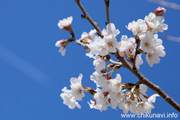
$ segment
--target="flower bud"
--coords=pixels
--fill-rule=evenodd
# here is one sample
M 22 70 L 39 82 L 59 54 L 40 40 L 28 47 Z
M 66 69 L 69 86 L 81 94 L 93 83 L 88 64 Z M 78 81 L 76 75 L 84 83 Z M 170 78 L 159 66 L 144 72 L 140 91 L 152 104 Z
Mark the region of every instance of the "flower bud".
M 66 44 L 67 40 L 59 40 L 61 41 L 57 41 L 55 45 L 56 47 L 60 47 L 65 46 L 65 42 Z
M 166 11 L 166 9 L 162 7 L 158 7 L 155 11 L 156 12 L 154 12 L 156 16 L 162 16 Z
M 109 70 L 113 67 L 115 66 L 112 64 L 110 64 L 107 66 L 107 70 Z
M 73 18 L 72 16 L 69 17 L 59 21 L 58 25 L 60 29 L 63 29 L 68 31 L 72 29 L 70 29 L 71 27 L 71 25 Z

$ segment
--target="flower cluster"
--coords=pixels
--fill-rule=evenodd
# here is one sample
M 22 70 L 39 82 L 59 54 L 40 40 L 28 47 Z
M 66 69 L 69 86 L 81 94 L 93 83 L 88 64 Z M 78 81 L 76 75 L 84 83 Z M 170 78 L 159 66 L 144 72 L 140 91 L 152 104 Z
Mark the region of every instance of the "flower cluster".
M 160 95 L 155 94 L 149 97 L 146 94 L 147 88 L 148 87 L 142 84 L 140 85 L 135 85 L 137 86 L 131 88 L 132 85 L 133 84 L 127 83 L 125 84 L 121 83 L 121 78 L 120 74 L 117 74 L 115 79 L 109 79 L 102 74 L 95 71 L 91 76 L 91 80 L 95 82 L 97 86 L 98 86 L 96 90 L 94 90 L 81 84 L 82 74 L 77 78 L 71 78 L 71 90 L 69 90 L 65 87 L 61 90 L 64 92 L 60 94 L 61 98 L 65 101 L 63 103 L 69 107 L 70 109 L 74 109 L 76 107 L 81 108 L 81 107 L 77 101 L 82 99 L 83 96 L 84 98 L 84 92 L 88 92 L 93 96 L 93 100 L 91 100 L 88 103 L 91 109 L 97 109 L 101 111 L 107 110 L 109 106 L 113 109 L 117 109 L 118 106 L 120 110 L 121 109 L 122 109 L 124 113 L 128 113 L 128 111 L 129 111 L 135 114 L 142 113 L 150 113 L 151 111 L 154 107 L 152 103 L 154 103 L 156 99 L 157 95 L 158 97 Z M 125 90 L 126 87 L 130 87 L 131 89 L 127 89 Z
M 65 101 L 63 102 L 66 106 L 67 104 L 70 109 L 74 109 L 76 107 L 81 108 L 81 107 L 77 101 L 78 100 L 82 100 L 82 96 L 83 97 L 85 96 L 84 91 L 84 89 L 81 83 L 82 78 L 82 74 L 79 74 L 81 75 L 77 78 L 71 78 L 70 83 L 71 81 L 71 90 L 69 90 L 65 87 L 61 90 L 64 92 L 60 94 L 61 98 Z
M 137 48 L 139 52 L 140 51 L 136 57 L 136 67 L 139 68 L 139 65 L 143 65 L 143 61 L 140 55 L 144 52 L 146 55 L 146 60 L 151 67 L 155 64 L 159 63 L 160 62 L 160 58 L 158 57 L 164 57 L 165 55 L 164 47 L 162 44 L 162 40 L 158 38 L 157 32 L 158 33 L 168 29 L 168 25 L 164 24 L 164 19 L 163 14 L 166 10 L 163 8 L 158 7 L 154 13 L 149 13 L 149 15 L 145 16 L 144 20 L 140 19 L 136 21 L 131 22 L 126 26 L 128 30 L 129 30 L 133 33 L 135 37 L 131 37 L 129 38 L 125 35 L 122 36 L 120 42 L 118 42 L 116 37 L 120 32 L 115 26 L 113 23 L 109 23 L 106 27 L 106 29 L 103 29 L 102 32 L 103 38 L 99 36 L 96 35 L 96 30 L 91 30 L 89 33 L 83 32 L 79 41 L 80 42 L 84 44 L 89 48 L 90 52 L 85 55 L 89 56 L 91 58 L 100 58 L 98 57 L 93 57 L 96 56 L 105 56 L 118 51 L 120 56 L 123 57 L 129 57 L 130 59 L 135 56 Z M 68 17 L 70 18 L 64 19 L 58 23 L 58 27 L 59 25 L 61 29 L 71 30 L 72 17 Z M 59 40 L 61 41 L 57 41 L 56 45 L 57 47 L 61 47 L 60 51 L 63 56 L 65 55 L 66 45 L 69 43 L 68 40 Z M 140 45 L 140 46 L 141 47 L 137 46 L 138 41 Z
M 158 38 L 157 32 L 163 32 L 163 31 L 168 29 L 168 26 L 163 22 L 165 21 L 163 16 L 162 16 L 166 11 L 164 8 L 158 7 L 155 11 L 154 13 L 149 13 L 149 15 L 147 16 L 145 16 L 144 20 L 141 19 L 137 20 L 137 22 L 134 21 L 128 24 L 127 28 L 136 36 L 139 41 L 137 42 L 141 42 L 141 44 L 140 49 L 144 51 L 146 55 L 146 60 L 151 67 L 156 63 L 156 64 L 160 62 L 160 58 L 158 57 L 164 57 L 166 53 L 165 53 L 164 49 L 165 49 L 163 45 L 162 44 L 162 40 Z M 128 49 L 127 52 L 129 52 Z
M 109 54 L 110 53 L 115 53 L 116 51 L 117 46 L 118 48 L 118 43 L 116 37 L 120 32 L 118 29 L 116 29 L 114 24 L 112 23 L 111 23 L 106 26 L 106 29 L 104 29 L 103 28 L 102 33 L 104 37 L 103 38 L 93 35 L 96 33 L 90 35 L 94 37 L 92 37 L 91 38 L 95 37 L 93 38 L 95 39 L 91 39 L 91 41 L 87 41 L 89 44 L 86 45 L 89 47 L 90 51 L 88 54 L 85 54 L 91 58 L 94 56 L 99 56 L 97 55 L 104 56 L 105 56 Z M 80 39 L 85 39 L 83 38 L 82 38 Z
M 152 103 L 154 103 L 156 98 L 159 95 L 155 94 L 149 97 L 146 95 L 147 87 L 141 83 L 122 83 L 121 75 L 116 73 L 116 76 L 113 80 L 112 75 L 116 69 L 117 70 L 123 66 L 119 65 L 113 63 L 106 66 L 106 63 L 113 54 L 118 55 L 123 58 L 127 60 L 135 68 L 139 69 L 139 66 L 143 64 L 143 61 L 141 57 L 144 52 L 146 56 L 146 60 L 151 67 L 155 64 L 160 63 L 160 58 L 165 56 L 164 46 L 162 44 L 162 40 L 159 38 L 157 33 L 168 29 L 168 26 L 164 22 L 164 17 L 162 16 L 166 11 L 164 8 L 158 7 L 154 13 L 149 13 L 144 19 L 140 19 L 132 22 L 128 24 L 127 29 L 133 33 L 134 37 L 130 37 L 129 39 L 127 35 L 122 35 L 120 43 L 117 40 L 117 36 L 120 32 L 113 23 L 107 24 L 106 29 L 102 29 L 102 36 L 96 36 L 96 30 L 91 30 L 88 34 L 87 32 L 83 32 L 79 41 L 74 38 L 65 40 L 61 40 L 56 42 L 56 46 L 60 47 L 60 51 L 63 56 L 65 55 L 66 46 L 71 42 L 74 41 L 77 43 L 86 47 L 89 52 L 85 55 L 94 59 L 93 63 L 95 71 L 89 78 L 96 84 L 97 88 L 94 90 L 81 84 L 82 74 L 77 78 L 71 78 L 70 83 L 71 90 L 69 90 L 65 87 L 61 90 L 64 92 L 60 95 L 64 102 L 62 102 L 70 108 L 70 109 L 74 109 L 76 107 L 81 108 L 78 102 L 85 96 L 84 92 L 88 92 L 92 95 L 93 99 L 88 102 L 90 108 L 97 109 L 101 111 L 106 110 L 109 106 L 113 109 L 117 109 L 118 106 L 125 114 L 129 111 L 136 114 L 141 113 L 150 113 L 154 107 Z M 71 29 L 72 17 L 62 20 L 58 23 L 59 29 L 64 29 L 70 32 L 72 38 L 74 37 L 72 27 Z

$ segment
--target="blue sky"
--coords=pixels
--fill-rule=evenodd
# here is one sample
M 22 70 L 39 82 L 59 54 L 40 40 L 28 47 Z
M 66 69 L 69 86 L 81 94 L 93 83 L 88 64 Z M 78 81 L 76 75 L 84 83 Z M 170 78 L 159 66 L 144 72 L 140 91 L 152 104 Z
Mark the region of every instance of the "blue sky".
M 86 102 L 93 98 L 87 94 L 81 103 L 82 109 L 69 110 L 67 106 L 64 105 L 62 100 L 59 96 L 64 85 L 69 87 L 71 77 L 78 77 L 81 72 L 83 75 L 83 84 L 95 88 L 94 82 L 90 81 L 89 76 L 94 72 L 94 68 L 92 64 L 92 60 L 85 56 L 86 51 L 80 46 L 72 43 L 67 46 L 66 56 L 62 57 L 58 52 L 58 48 L 54 47 L 57 40 L 69 38 L 69 33 L 61 30 L 56 26 L 59 20 L 73 15 L 73 21 L 72 26 L 78 39 L 84 30 L 88 32 L 93 28 L 86 20 L 82 20 L 80 16 L 82 13 L 74 1 L 75 0 L 4 0 L 0 0 L 0 96 L 0 120 L 62 120 L 79 119 L 77 120 L 108 119 L 121 119 L 122 110 L 112 110 L 110 107 L 108 111 L 101 112 L 97 110 L 91 110 Z M 144 63 L 141 67 L 140 70 L 146 77 L 159 86 L 178 102 L 180 102 L 179 86 L 180 82 L 179 74 L 180 60 L 180 43 L 163 40 L 163 44 L 167 53 L 166 57 L 162 58 L 160 63 L 151 68 L 147 64 L 144 58 Z M 125 34 L 130 37 L 133 36 L 125 27 L 130 21 L 142 18 L 150 12 L 155 10 L 159 5 L 150 3 L 145 0 L 132 0 L 116 1 L 110 0 L 110 19 L 121 32 L 117 39 L 120 40 L 121 36 Z M 105 12 L 104 0 L 82 0 L 82 2 L 92 18 L 98 23 L 102 30 L 105 26 L 106 19 Z M 163 34 L 166 34 L 174 36 L 180 36 L 179 26 L 180 28 L 180 11 L 177 11 L 167 8 L 167 13 L 164 15 L 166 20 L 165 23 L 169 24 L 169 29 L 162 34 L 158 36 L 163 39 Z M 152 110 L 152 113 L 170 113 L 174 112 L 180 115 L 176 110 L 159 97 L 155 105 L 156 108 Z M 123 82 L 136 82 L 139 80 L 132 74 L 124 69 L 119 70 Z M 148 88 L 148 96 L 155 93 Z M 180 4 L 180 0 L 174 0 L 175 3 Z

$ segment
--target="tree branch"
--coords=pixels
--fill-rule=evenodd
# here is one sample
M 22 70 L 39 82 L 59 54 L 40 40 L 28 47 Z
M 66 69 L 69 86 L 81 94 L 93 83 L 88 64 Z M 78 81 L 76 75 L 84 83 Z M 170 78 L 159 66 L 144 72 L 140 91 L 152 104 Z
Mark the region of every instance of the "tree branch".
M 118 54 L 118 53 L 117 51 L 115 55 L 119 61 L 120 62 L 122 63 L 124 67 L 130 70 L 134 75 L 138 77 L 141 82 L 150 88 L 157 93 L 168 103 L 178 111 L 180 112 L 180 105 L 168 95 L 158 86 L 153 83 L 149 80 L 136 69 L 133 69 L 133 66 L 126 60 Z
M 91 24 L 96 30 L 98 35 L 102 38 L 103 38 L 102 33 L 101 35 L 101 30 L 98 25 L 98 24 L 94 22 L 85 9 L 81 3 L 80 0 L 75 0 L 75 1 L 80 8 L 84 15 L 83 17 L 88 20 Z
M 140 40 L 138 36 L 135 36 L 137 45 L 136 48 L 135 54 L 133 62 L 133 69 L 136 69 L 136 59 L 138 54 L 138 50 L 140 49 L 138 49 L 140 44 Z
M 143 84 L 144 84 L 154 91 L 158 94 L 164 99 L 165 99 L 167 103 L 168 103 L 178 111 L 180 112 L 180 105 L 168 95 L 164 92 L 161 88 L 150 81 L 144 76 L 136 69 L 133 69 L 133 67 L 127 60 L 120 56 L 118 52 L 116 52 L 115 55 L 119 62 L 116 62 L 110 59 L 109 58 L 109 62 L 110 62 L 116 65 L 121 65 L 131 71 L 134 75 L 138 77 L 140 82 Z M 99 27 L 92 19 L 88 14 L 80 2 L 80 0 L 75 0 L 77 4 L 80 8 L 84 14 L 84 18 L 88 20 L 96 30 L 98 35 L 102 38 L 103 38 L 102 32 L 101 31 Z M 85 45 L 81 43 L 76 40 L 76 44 L 77 43 L 85 47 Z
M 105 58 L 105 61 L 108 62 L 112 63 L 114 65 L 122 66 L 122 63 L 121 62 L 117 62 L 111 59 L 109 55 L 108 54 Z
M 110 23 L 109 10 L 109 0 L 104 0 L 106 8 L 106 14 L 107 20 L 106 25 Z

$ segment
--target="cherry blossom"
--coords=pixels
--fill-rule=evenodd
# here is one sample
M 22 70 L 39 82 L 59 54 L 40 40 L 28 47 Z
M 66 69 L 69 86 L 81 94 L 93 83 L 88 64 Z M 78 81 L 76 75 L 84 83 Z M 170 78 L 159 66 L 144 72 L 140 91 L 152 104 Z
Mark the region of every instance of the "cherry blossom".
M 144 20 L 140 19 L 138 19 L 136 23 L 135 21 L 129 23 L 128 26 L 126 26 L 128 29 L 129 30 L 135 35 L 138 35 L 140 33 L 145 33 L 147 30 L 147 25 Z
M 70 79 L 71 84 L 72 94 L 76 100 L 82 100 L 82 96 L 83 98 L 85 96 L 84 92 L 84 88 L 82 86 L 81 81 L 83 76 L 81 73 L 78 78 L 74 78 L 74 77 Z
M 153 32 L 154 33 L 163 32 L 163 31 L 168 29 L 168 28 L 167 24 L 164 24 L 164 17 L 162 16 L 157 16 L 153 13 L 149 13 L 149 15 L 145 17 L 145 20 L 148 26 L 148 30 Z
M 65 87 L 61 90 L 65 93 L 61 93 L 60 96 L 63 100 L 63 103 L 69 107 L 71 109 L 75 109 L 73 108 L 78 107 L 80 110 L 81 107 L 78 102 L 77 103 L 74 97 L 71 92 L 71 90 L 69 90 Z
M 90 76 L 90 80 L 94 82 L 96 86 L 95 89 L 82 85 L 82 74 L 80 74 L 78 78 L 71 77 L 70 81 L 71 85 L 69 91 L 66 86 L 62 90 L 63 93 L 60 94 L 64 104 L 68 106 L 71 109 L 77 108 L 81 108 L 78 102 L 83 100 L 81 99 L 85 96 L 85 92 L 89 93 L 93 99 L 88 102 L 90 108 L 100 110 L 101 112 L 106 110 L 110 107 L 113 109 L 117 110 L 117 108 L 122 109 L 124 113 L 130 112 L 135 114 L 142 113 L 151 113 L 152 108 L 155 108 L 153 104 L 156 100 L 157 94 L 149 96 L 146 94 L 147 86 L 143 84 L 144 82 L 140 81 L 136 83 L 123 83 L 122 79 L 121 74 L 115 74 L 115 71 L 123 67 L 127 68 L 135 73 L 143 63 L 143 53 L 145 56 L 145 58 L 150 67 L 160 62 L 160 57 L 163 57 L 167 54 L 164 50 L 163 41 L 159 38 L 157 33 L 168 29 L 168 25 L 164 23 L 165 19 L 164 19 L 163 15 L 166 11 L 165 8 L 158 7 L 154 13 L 150 13 L 143 19 L 139 19 L 135 21 L 130 22 L 126 28 L 131 31 L 134 36 L 129 38 L 127 35 L 122 35 L 120 43 L 117 40 L 117 36 L 120 32 L 116 27 L 114 23 L 108 23 L 104 29 L 102 29 L 102 34 L 100 34 L 99 29 L 90 30 L 90 33 L 84 32 L 81 34 L 81 38 L 76 39 L 71 26 L 72 21 L 72 17 L 67 18 L 59 21 L 58 26 L 62 29 L 68 30 L 71 34 L 71 38 L 66 40 L 61 40 L 56 42 L 55 46 L 60 48 L 59 52 L 64 56 L 65 55 L 66 47 L 69 43 L 74 41 L 79 44 L 88 49 L 88 53 L 85 55 L 93 59 L 93 65 L 95 70 Z M 116 57 L 118 62 L 112 60 Z M 122 63 L 127 62 L 126 66 Z M 99 35 L 97 37 L 96 33 Z
M 59 51 L 63 57 L 64 55 L 65 57 L 66 47 L 67 43 L 68 44 L 67 40 L 60 40 L 56 42 L 55 45 L 56 47 L 60 47 Z
M 73 18 L 71 15 L 70 17 L 66 18 L 62 19 L 64 20 L 59 20 L 59 21 L 58 25 L 60 29 L 69 30 L 70 29 Z
M 121 42 L 119 44 L 119 48 L 118 46 L 120 56 L 122 57 L 129 56 L 133 51 L 135 47 L 135 39 L 133 38 L 129 38 L 125 35 L 124 34 L 121 38 Z

